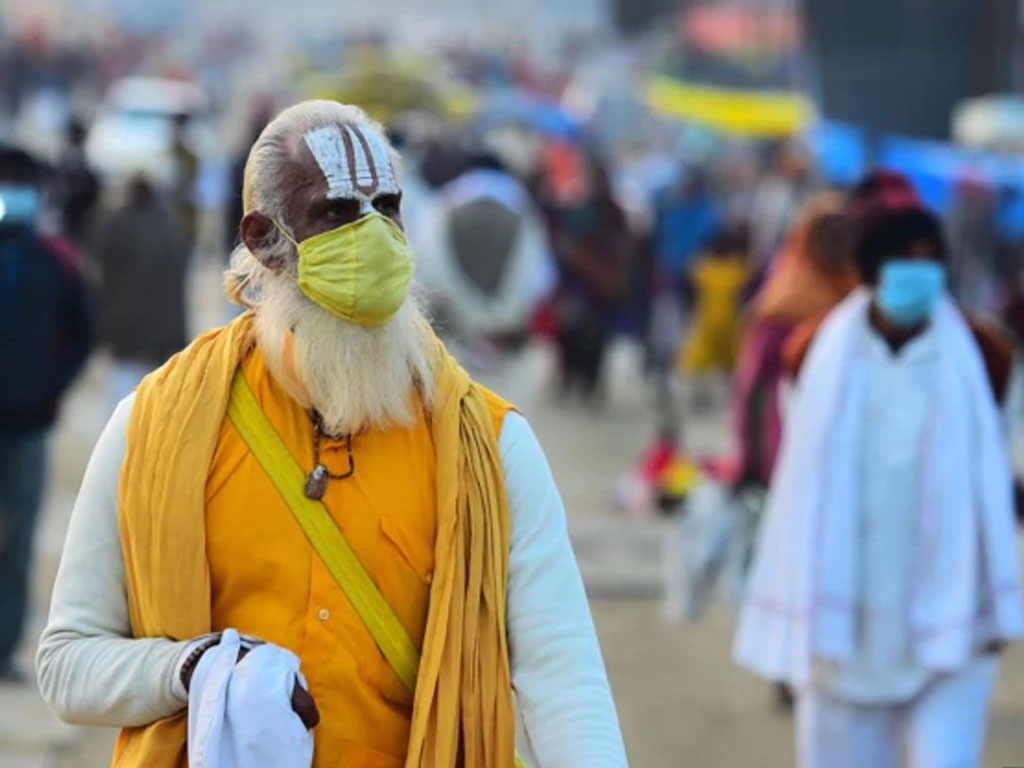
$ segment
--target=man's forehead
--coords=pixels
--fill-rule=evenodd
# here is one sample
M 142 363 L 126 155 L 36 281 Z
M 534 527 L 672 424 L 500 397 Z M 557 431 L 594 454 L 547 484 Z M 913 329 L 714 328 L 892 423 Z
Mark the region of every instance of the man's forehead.
M 371 199 L 381 194 L 396 194 L 399 190 L 395 172 L 387 145 L 383 137 L 377 132 L 362 126 L 332 124 L 305 132 L 303 139 L 327 182 L 327 198 Z

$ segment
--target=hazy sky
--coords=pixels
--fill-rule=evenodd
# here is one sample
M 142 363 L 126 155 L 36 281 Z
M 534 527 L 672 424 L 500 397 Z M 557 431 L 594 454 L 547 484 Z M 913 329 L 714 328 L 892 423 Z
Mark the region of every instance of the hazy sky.
M 334 0 L 138 0 L 0 0 L 3 22 L 14 27 L 33 17 L 50 21 L 53 28 L 73 33 L 97 27 L 94 20 L 113 17 L 132 26 L 166 25 L 186 34 L 236 21 L 249 26 L 271 45 L 275 40 L 285 42 L 332 27 L 349 28 L 384 27 L 401 39 L 417 40 L 462 34 L 499 40 L 515 37 L 544 45 L 560 38 L 568 29 L 591 31 L 608 26 L 610 0 L 423 0 L 373 0 L 369 2 L 341 2 Z

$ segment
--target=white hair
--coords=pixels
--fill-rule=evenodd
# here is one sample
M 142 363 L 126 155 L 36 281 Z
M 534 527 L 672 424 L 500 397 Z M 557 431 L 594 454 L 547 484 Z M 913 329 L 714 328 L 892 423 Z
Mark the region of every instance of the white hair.
M 269 217 L 276 225 L 263 240 L 260 249 L 266 263 L 277 264 L 294 272 L 296 261 L 294 246 L 277 227 L 282 227 L 295 239 L 288 213 L 289 197 L 295 187 L 288 182 L 302 138 L 310 131 L 332 125 L 350 125 L 365 128 L 379 135 L 385 143 L 397 173 L 400 164 L 398 155 L 388 140 L 383 126 L 371 118 L 359 107 L 330 100 L 308 100 L 289 107 L 276 116 L 263 130 L 250 150 L 244 170 L 242 196 L 244 214 L 254 211 Z M 225 278 L 225 289 L 232 300 L 245 306 L 254 307 L 259 301 L 263 280 L 273 272 L 254 256 L 245 244 L 241 243 L 233 251 Z
M 409 426 L 416 421 L 415 392 L 426 406 L 433 398 L 432 352 L 424 330 L 426 323 L 413 293 L 394 316 L 381 327 L 363 327 L 349 323 L 309 300 L 294 281 L 297 257 L 293 244 L 275 227 L 260 245 L 259 259 L 243 243 L 234 250 L 224 283 L 230 298 L 255 311 L 257 340 L 270 371 L 278 383 L 303 406 L 317 409 L 327 430 L 335 434 L 354 433 L 369 427 Z M 302 102 L 282 112 L 264 129 L 251 150 L 244 170 L 243 211 L 258 211 L 292 233 L 287 213 L 295 153 L 306 132 L 330 125 L 354 125 L 376 132 L 387 141 L 382 127 L 357 107 L 324 100 Z M 388 142 L 388 149 L 397 168 L 397 156 Z

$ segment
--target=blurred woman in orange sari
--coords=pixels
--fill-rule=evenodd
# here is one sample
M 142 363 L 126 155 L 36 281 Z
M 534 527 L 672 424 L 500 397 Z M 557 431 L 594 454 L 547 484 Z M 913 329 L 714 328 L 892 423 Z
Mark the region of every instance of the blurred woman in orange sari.
M 768 486 L 780 444 L 782 427 L 779 405 L 780 385 L 784 377 L 785 349 L 795 329 L 806 321 L 826 314 L 858 284 L 852 257 L 852 228 L 844 210 L 844 197 L 837 193 L 824 193 L 808 199 L 789 235 L 787 243 L 763 286 L 753 299 L 734 382 L 733 405 L 734 428 L 739 449 L 739 466 L 742 483 Z

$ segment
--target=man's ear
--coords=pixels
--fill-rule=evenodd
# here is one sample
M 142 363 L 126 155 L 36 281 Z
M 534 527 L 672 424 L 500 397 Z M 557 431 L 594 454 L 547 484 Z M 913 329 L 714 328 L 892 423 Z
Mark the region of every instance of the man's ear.
M 266 251 L 267 241 L 274 231 L 274 226 L 268 216 L 256 211 L 251 211 L 245 214 L 240 224 L 240 234 L 242 241 L 250 252 L 266 267 L 275 271 L 280 271 L 284 266 L 277 255 L 268 255 Z

